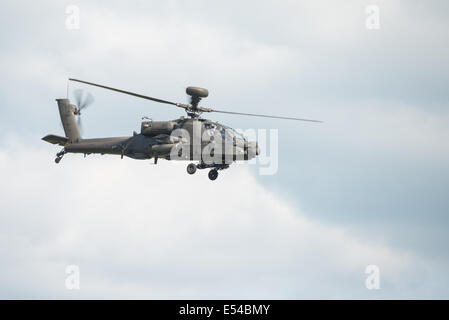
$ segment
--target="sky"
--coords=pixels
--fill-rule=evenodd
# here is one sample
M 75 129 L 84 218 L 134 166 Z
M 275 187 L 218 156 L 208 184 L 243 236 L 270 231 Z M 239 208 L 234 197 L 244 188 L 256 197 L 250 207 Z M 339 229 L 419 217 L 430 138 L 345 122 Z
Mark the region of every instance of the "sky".
M 449 155 L 449 36 L 448 4 L 444 1 L 320 1 L 257 1 L 238 2 L 194 1 L 187 3 L 179 1 L 68 1 L 3 1 L 0 5 L 0 173 L 0 299 L 44 298 L 233 299 L 247 298 L 268 299 L 448 299 Z M 304 123 L 210 113 L 206 116 L 236 128 L 278 130 L 278 171 L 273 175 L 260 175 L 259 165 L 234 164 L 212 183 L 204 170 L 190 177 L 184 170 L 187 163 L 140 161 L 109 156 L 66 155 L 58 166 L 53 161 L 58 148 L 39 140 L 48 133 L 63 135 L 55 98 L 65 98 L 69 76 L 177 102 L 186 103 L 185 87 L 191 85 L 209 88 L 209 97 L 201 105 L 227 111 L 270 114 L 324 120 L 321 124 Z M 177 109 L 96 88 L 70 83 L 69 94 L 79 87 L 93 94 L 96 102 L 83 113 L 83 137 L 127 136 L 140 129 L 140 120 L 145 115 L 157 120 L 175 119 L 183 114 Z M 365 268 L 377 265 L 381 284 L 378 289 L 367 289 Z M 78 265 L 80 289 L 67 290 L 67 265 Z M 367 6 L 375 6 L 379 13 L 379 29 L 367 29 Z M 66 27 L 71 6 L 79 8 L 79 28 Z

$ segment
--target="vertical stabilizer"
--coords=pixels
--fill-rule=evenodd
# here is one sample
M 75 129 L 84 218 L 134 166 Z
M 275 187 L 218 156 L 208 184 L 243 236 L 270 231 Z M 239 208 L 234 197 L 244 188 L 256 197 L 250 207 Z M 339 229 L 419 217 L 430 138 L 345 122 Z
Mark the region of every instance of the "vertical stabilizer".
M 76 106 L 71 105 L 69 99 L 56 99 L 57 102 L 62 123 L 65 133 L 66 137 L 68 138 L 70 143 L 76 143 L 82 139 L 80 133 L 75 117 Z

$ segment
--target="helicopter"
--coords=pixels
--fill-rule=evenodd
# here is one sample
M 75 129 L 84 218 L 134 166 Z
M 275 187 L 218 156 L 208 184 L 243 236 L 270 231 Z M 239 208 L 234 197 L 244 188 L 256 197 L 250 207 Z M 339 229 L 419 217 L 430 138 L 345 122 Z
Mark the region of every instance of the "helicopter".
M 65 133 L 65 137 L 52 134 L 47 135 L 41 139 L 64 148 L 56 154 L 55 163 L 59 164 L 65 154 L 72 153 L 84 154 L 84 156 L 92 154 L 108 154 L 140 160 L 154 159 L 154 165 L 159 159 L 193 161 L 198 162 L 187 164 L 187 173 L 192 175 L 199 169 L 210 169 L 208 176 L 210 180 L 216 180 L 218 176 L 218 171 L 226 169 L 234 162 L 251 160 L 261 154 L 257 141 L 250 141 L 242 134 L 232 128 L 217 122 L 200 117 L 204 113 L 217 113 L 312 122 L 323 122 L 318 120 L 217 110 L 199 105 L 200 101 L 209 95 L 208 89 L 190 86 L 186 88 L 186 93 L 190 98 L 190 104 L 177 103 L 77 79 L 69 78 L 69 81 L 90 85 L 132 96 L 184 109 L 187 115 L 174 120 L 164 121 L 155 121 L 146 117 L 142 118 L 140 134 L 134 131 L 132 136 L 83 139 L 80 134 L 81 120 L 81 112 L 91 104 L 94 100 L 91 94 L 83 95 L 81 90 L 75 91 L 76 104 L 72 104 L 68 98 L 56 99 L 63 128 Z

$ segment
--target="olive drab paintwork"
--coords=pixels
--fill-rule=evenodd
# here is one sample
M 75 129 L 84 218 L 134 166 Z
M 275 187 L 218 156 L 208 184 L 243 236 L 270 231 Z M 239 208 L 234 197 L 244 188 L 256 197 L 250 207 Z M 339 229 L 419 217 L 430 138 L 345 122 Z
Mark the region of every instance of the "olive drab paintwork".
M 56 99 L 64 131 L 66 136 L 48 135 L 42 138 L 44 141 L 64 147 L 56 156 L 55 162 L 59 163 L 64 155 L 68 153 L 78 153 L 86 155 L 95 154 L 108 154 L 144 160 L 153 159 L 156 164 L 158 159 L 198 161 L 198 165 L 192 163 L 187 166 L 187 172 L 192 175 L 199 169 L 211 169 L 208 176 L 212 181 L 218 177 L 218 170 L 227 169 L 232 162 L 242 160 L 249 160 L 255 158 L 259 153 L 259 148 L 256 141 L 249 141 L 233 129 L 217 122 L 201 118 L 200 115 L 205 112 L 213 112 L 296 120 L 317 122 L 321 121 L 304 119 L 241 113 L 216 110 L 198 106 L 199 102 L 209 94 L 207 89 L 196 87 L 188 87 L 185 92 L 191 96 L 191 104 L 176 103 L 84 81 L 73 79 L 69 80 L 87 84 L 161 103 L 172 105 L 184 109 L 188 116 L 169 121 L 155 121 L 148 119 L 142 121 L 140 133 L 134 132 L 132 136 L 85 139 L 81 137 L 80 131 L 76 118 L 87 105 L 78 101 L 77 105 L 71 104 L 69 99 Z
M 185 157 L 180 156 L 175 160 L 202 160 L 202 153 L 205 146 L 211 143 L 211 139 L 204 139 L 205 132 L 212 129 L 221 133 L 217 135 L 209 135 L 221 139 L 223 144 L 226 139 L 226 134 L 232 134 L 236 136 L 232 158 L 236 158 L 240 155 L 242 160 L 247 160 L 256 156 L 257 152 L 255 143 L 249 146 L 241 135 L 231 129 L 210 120 L 184 117 L 170 121 L 143 121 L 141 125 L 141 132 L 128 137 L 118 137 L 87 139 L 82 139 L 74 116 L 75 106 L 67 99 L 57 99 L 59 109 L 63 126 L 67 139 L 63 137 L 59 140 L 50 141 L 49 135 L 42 139 L 51 143 L 63 142 L 65 153 L 98 154 L 108 154 L 124 156 L 135 159 L 145 159 L 160 158 L 172 160 L 171 152 L 181 144 L 185 146 L 186 153 Z

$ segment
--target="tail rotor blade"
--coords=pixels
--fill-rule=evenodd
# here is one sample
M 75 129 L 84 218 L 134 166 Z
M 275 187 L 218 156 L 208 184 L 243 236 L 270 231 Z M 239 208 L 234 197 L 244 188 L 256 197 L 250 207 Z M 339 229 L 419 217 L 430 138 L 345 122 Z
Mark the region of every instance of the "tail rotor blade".
M 83 124 L 81 118 L 81 116 L 79 116 L 78 115 L 77 120 L 78 127 L 81 133 L 82 134 L 84 130 L 83 129 Z
M 75 102 L 78 108 L 79 108 L 82 103 L 83 94 L 83 90 L 81 89 L 77 89 L 73 91 L 74 99 L 75 97 Z
M 90 105 L 95 101 L 92 94 L 91 93 L 87 93 L 87 96 L 86 94 L 85 98 L 80 106 L 79 105 L 80 110 L 87 108 Z

